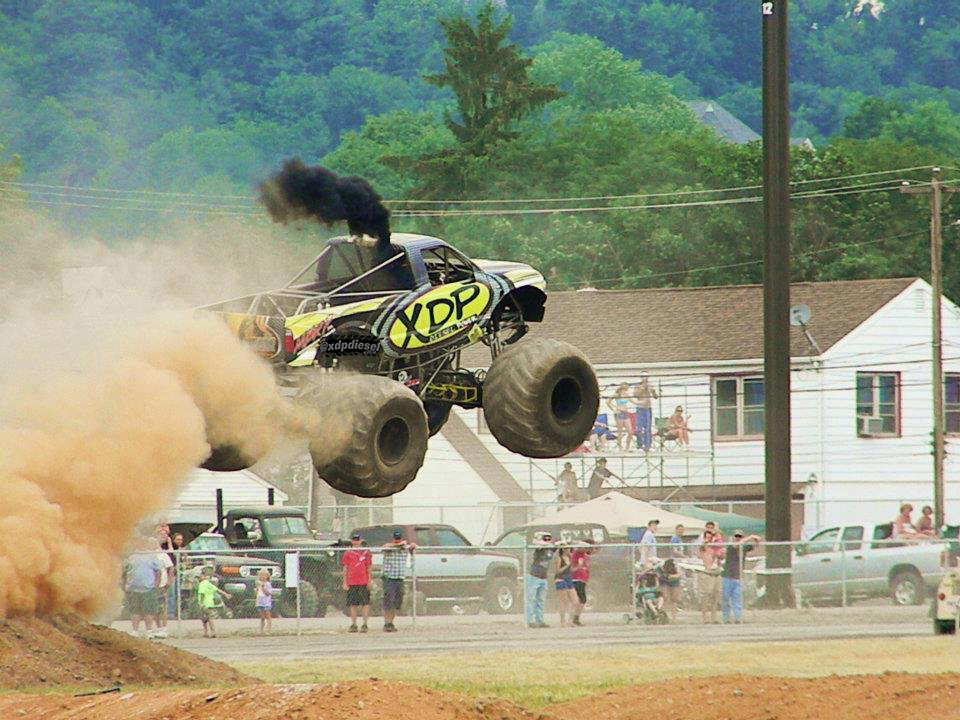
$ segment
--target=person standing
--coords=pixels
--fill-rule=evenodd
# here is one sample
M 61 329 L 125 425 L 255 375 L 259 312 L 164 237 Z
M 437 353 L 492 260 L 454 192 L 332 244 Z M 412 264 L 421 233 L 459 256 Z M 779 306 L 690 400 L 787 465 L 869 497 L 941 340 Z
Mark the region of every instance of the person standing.
M 161 570 L 157 592 L 157 604 L 156 627 L 152 637 L 159 638 L 166 638 L 168 634 L 167 626 L 171 593 L 171 589 L 174 584 L 174 563 L 166 552 L 158 551 L 163 548 L 163 543 L 157 543 L 157 559 L 161 566 Z M 168 536 L 169 547 L 173 546 L 172 540 Z
M 656 538 L 656 533 L 660 521 L 656 519 L 652 519 L 648 523 L 641 538 L 640 545 L 640 557 L 641 563 L 645 569 L 652 567 L 657 557 Z
M 629 384 L 621 383 L 617 388 L 614 395 L 607 400 L 607 406 L 614 415 L 617 429 L 616 434 L 617 447 L 622 451 L 629 450 L 631 436 L 630 409 L 631 402 L 628 396 Z
M 571 553 L 572 570 L 571 574 L 577 601 L 572 623 L 575 626 L 581 626 L 580 617 L 585 607 L 587 596 L 586 590 L 590 575 L 590 563 L 591 547 L 578 547 Z M 587 539 L 585 543 L 592 544 L 591 540 Z
M 370 579 L 370 569 L 372 565 L 372 555 L 370 551 L 362 546 L 362 536 L 354 531 L 351 538 L 351 549 L 344 552 L 341 561 L 344 571 L 343 588 L 346 592 L 351 621 L 348 632 L 354 633 L 358 632 L 357 621 L 358 608 L 362 608 L 362 616 L 363 620 L 359 632 L 364 633 L 368 632 L 368 626 L 370 595 L 369 587 Z
M 684 544 L 685 527 L 681 524 L 676 524 L 674 533 L 670 539 L 670 557 L 676 560 L 683 560 L 688 556 Z
M 724 564 L 722 574 L 722 613 L 724 623 L 731 623 L 731 615 L 734 623 L 742 624 L 742 566 L 745 555 L 755 546 L 747 543 L 760 543 L 760 538 L 756 535 L 751 535 L 745 538 L 742 530 L 736 529 L 733 535 L 733 541 L 727 544 Z
M 255 606 L 258 612 L 260 620 L 260 635 L 272 633 L 272 615 L 273 593 L 272 583 L 270 581 L 270 571 L 264 568 L 259 571 L 256 583 L 256 595 Z
M 561 502 L 568 503 L 576 502 L 578 500 L 579 492 L 577 481 L 577 476 L 572 467 L 572 463 L 565 461 L 563 469 L 556 479 L 558 494 L 558 498 Z
M 717 624 L 716 613 L 720 600 L 720 571 L 719 562 L 713 548 L 713 531 L 705 530 L 703 536 L 703 543 L 700 547 L 700 555 L 704 568 L 699 572 L 698 581 L 700 596 L 700 607 L 704 624 Z
M 214 581 L 214 568 L 206 565 L 202 570 L 202 578 L 196 588 L 198 603 L 201 615 L 201 620 L 205 637 L 216 638 L 215 620 L 218 616 L 217 599 L 218 595 L 225 598 L 230 597 L 230 593 L 219 588 Z
M 539 541 L 535 539 L 533 544 L 541 546 L 535 548 L 527 577 L 526 587 L 527 597 L 527 609 L 526 618 L 527 626 L 531 628 L 546 628 L 543 611 L 547 585 L 548 570 L 553 555 L 552 538 L 551 533 L 543 533 L 540 537 Z
M 157 612 L 157 595 L 160 584 L 163 567 L 149 539 L 140 542 L 138 550 L 129 557 L 124 567 L 123 575 L 126 605 L 131 617 L 133 631 L 143 637 L 152 633 Z M 140 633 L 140 621 L 144 622 L 145 632 Z
M 571 550 L 566 547 L 561 547 L 556 551 L 554 566 L 555 588 L 558 594 L 558 605 L 561 627 L 566 627 L 569 618 L 571 625 L 578 603 L 572 576 L 572 563 Z
M 649 452 L 652 442 L 652 400 L 659 397 L 657 391 L 650 385 L 648 376 L 645 372 L 641 376 L 639 384 L 634 388 L 634 395 L 636 415 L 636 436 L 637 448 L 645 452 Z
M 382 570 L 384 619 L 383 632 L 397 632 L 394 620 L 403 603 L 408 554 L 416 548 L 415 544 L 405 542 L 401 529 L 395 529 L 392 535 L 392 541 L 384 545 Z

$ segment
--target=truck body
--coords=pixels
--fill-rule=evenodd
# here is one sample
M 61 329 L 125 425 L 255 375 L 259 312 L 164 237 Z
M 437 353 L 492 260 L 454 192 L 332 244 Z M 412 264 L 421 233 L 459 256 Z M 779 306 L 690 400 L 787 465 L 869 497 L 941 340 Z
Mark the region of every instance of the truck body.
M 943 575 L 941 564 L 945 545 L 936 539 L 891 541 L 893 523 L 838 526 L 820 530 L 795 550 L 793 558 L 793 584 L 803 598 L 815 602 L 839 602 L 845 594 L 848 599 L 857 599 L 889 596 L 896 605 L 918 605 L 939 583 Z
M 418 596 L 423 598 L 428 608 L 453 605 L 483 608 L 494 615 L 518 611 L 522 604 L 518 582 L 520 568 L 518 560 L 511 554 L 472 545 L 455 527 L 443 524 L 385 524 L 354 528 L 371 548 L 379 547 L 392 540 L 394 531 L 399 530 L 407 542 L 416 544 L 415 559 Z M 379 577 L 383 557 L 374 553 L 373 578 Z

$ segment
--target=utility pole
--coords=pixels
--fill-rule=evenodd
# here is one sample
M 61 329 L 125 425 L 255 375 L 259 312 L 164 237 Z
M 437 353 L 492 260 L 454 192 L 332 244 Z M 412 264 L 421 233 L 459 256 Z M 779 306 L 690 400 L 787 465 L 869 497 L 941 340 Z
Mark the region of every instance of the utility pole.
M 943 192 L 950 194 L 960 192 L 960 188 L 944 187 L 940 176 L 941 168 L 933 168 L 930 187 L 904 187 L 901 191 L 907 194 L 929 194 L 931 211 L 930 228 L 930 270 L 933 295 L 932 310 L 932 368 L 933 418 L 934 500 L 935 522 L 938 529 L 944 525 L 944 465 L 945 449 L 944 426 L 945 422 L 942 357 L 942 222 Z
M 764 306 L 765 448 L 765 516 L 767 541 L 786 542 L 791 540 L 790 326 L 789 321 L 790 293 L 790 150 L 789 141 L 788 0 L 768 0 L 760 3 L 763 46 L 763 128 Z M 766 602 L 773 607 L 791 606 L 794 602 L 790 581 L 791 553 L 788 545 L 773 545 L 767 548 L 767 568 L 771 572 L 766 581 Z

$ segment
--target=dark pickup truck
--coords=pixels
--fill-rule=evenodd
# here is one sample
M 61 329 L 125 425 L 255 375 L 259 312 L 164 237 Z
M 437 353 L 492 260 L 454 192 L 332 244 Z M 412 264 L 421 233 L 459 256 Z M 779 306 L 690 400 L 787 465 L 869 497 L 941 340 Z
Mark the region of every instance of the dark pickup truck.
M 274 561 L 283 565 L 286 554 L 300 549 L 299 573 L 301 600 L 301 611 L 304 616 L 325 616 L 328 605 L 341 606 L 343 598 L 338 549 L 333 541 L 318 540 L 309 527 L 306 517 L 301 511 L 270 506 L 265 508 L 237 508 L 229 510 L 222 519 L 221 527 L 230 547 L 239 553 Z
M 478 609 L 482 607 L 492 614 L 502 614 L 519 611 L 522 605 L 518 582 L 520 573 L 519 562 L 513 554 L 493 551 L 472 545 L 454 526 L 439 524 L 385 524 L 354 528 L 371 549 L 379 547 L 392 540 L 394 530 L 400 530 L 405 540 L 418 546 L 415 555 L 417 594 L 424 599 L 428 608 L 455 605 Z M 373 577 L 379 577 L 381 560 L 375 553 Z

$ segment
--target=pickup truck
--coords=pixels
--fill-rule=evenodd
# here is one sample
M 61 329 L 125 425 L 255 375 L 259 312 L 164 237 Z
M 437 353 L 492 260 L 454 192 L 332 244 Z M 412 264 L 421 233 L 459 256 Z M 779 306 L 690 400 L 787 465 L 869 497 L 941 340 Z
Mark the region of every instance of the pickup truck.
M 941 559 L 945 544 L 936 540 L 891 542 L 892 523 L 880 524 L 862 524 L 832 527 L 820 531 L 796 548 L 792 561 L 794 588 L 799 589 L 803 599 L 813 602 L 840 602 L 845 584 L 848 600 L 890 596 L 895 605 L 917 605 L 923 602 L 925 596 L 937 587 L 943 574 Z
M 442 524 L 386 524 L 353 528 L 372 550 L 392 540 L 394 530 L 400 530 L 405 540 L 418 546 L 415 556 L 418 602 L 421 596 L 428 607 L 463 605 L 486 609 L 490 614 L 503 614 L 519 611 L 522 604 L 518 583 L 520 572 L 518 559 L 509 554 L 474 546 L 453 526 Z M 380 576 L 381 556 L 374 554 L 373 578 Z
M 223 534 L 232 549 L 238 553 L 283 564 L 285 555 L 296 550 L 301 550 L 299 572 L 302 616 L 324 616 L 329 605 L 341 606 L 343 599 L 341 586 L 342 576 L 338 560 L 338 549 L 332 541 L 318 540 L 309 527 L 306 517 L 301 511 L 271 506 L 263 508 L 236 508 L 229 510 L 221 521 Z

